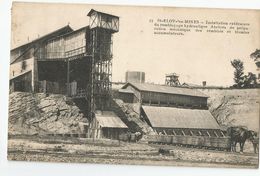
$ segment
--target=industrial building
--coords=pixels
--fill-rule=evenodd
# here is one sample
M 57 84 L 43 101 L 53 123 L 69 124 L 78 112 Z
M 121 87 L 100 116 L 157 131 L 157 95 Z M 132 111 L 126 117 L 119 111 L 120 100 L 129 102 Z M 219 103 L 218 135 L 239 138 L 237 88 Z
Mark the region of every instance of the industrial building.
M 97 11 L 92 9 L 88 14 L 90 24 L 74 31 L 70 26 L 65 26 L 57 30 L 21 46 L 11 50 L 10 79 L 10 92 L 16 91 L 52 93 L 65 95 L 76 101 L 79 100 L 85 102 L 87 115 L 89 122 L 88 136 L 95 138 L 106 137 L 104 138 L 118 139 L 120 133 L 124 133 L 129 129 L 113 111 L 112 102 L 112 60 L 113 56 L 112 49 L 112 36 L 119 31 L 119 17 L 109 14 Z M 173 86 L 179 83 L 176 74 L 167 75 L 166 80 L 167 85 L 163 85 L 149 84 L 145 83 L 145 72 L 126 72 L 126 78 L 127 83 L 117 92 L 117 96 L 126 103 L 136 103 L 138 116 L 159 133 L 170 134 L 182 134 L 220 135 L 219 126 L 208 110 L 207 103 L 208 96 L 194 89 Z
M 96 111 L 110 111 L 111 97 L 112 60 L 113 56 L 112 49 L 112 36 L 119 31 L 119 17 L 91 9 L 87 15 L 89 19 L 89 25 L 83 27 L 75 31 L 68 25 L 16 48 L 11 50 L 10 77 L 10 92 L 16 91 L 52 93 L 63 94 L 73 99 L 82 99 L 86 101 L 88 115 L 87 116 L 90 121 L 94 121 Z M 102 124 L 104 129 L 107 126 Z M 93 129 L 89 130 L 94 134 Z M 110 117 L 115 119 L 116 117 Z
M 208 96 L 199 91 L 188 88 L 176 87 L 174 87 L 163 85 L 144 83 L 128 83 L 121 88 L 124 89 L 126 96 L 130 96 L 128 95 L 132 91 L 133 103 L 139 102 L 144 105 L 168 106 L 181 107 L 187 107 L 194 108 L 207 109 L 207 102 Z M 124 93 L 122 90 L 118 91 L 122 94 L 124 94 Z M 130 91 L 126 92 L 126 90 L 130 90 L 132 90 Z
M 97 111 L 95 116 L 92 122 L 90 130 L 92 130 L 92 137 L 97 138 L 104 138 L 115 139 L 119 139 L 119 135 L 122 134 L 126 133 L 128 131 L 128 127 L 125 124 L 114 112 L 110 111 L 106 111 L 100 112 L 102 111 Z
M 139 104 L 139 111 L 140 117 L 148 123 L 157 133 L 161 133 L 166 135 L 197 135 L 218 136 L 222 135 L 219 125 L 215 119 L 208 110 L 207 103 L 208 96 L 199 91 L 195 89 L 180 87 L 174 87 L 165 85 L 161 85 L 144 83 L 128 83 L 123 86 L 121 90 L 119 90 L 119 97 L 125 102 L 129 102 L 131 99 L 133 103 Z

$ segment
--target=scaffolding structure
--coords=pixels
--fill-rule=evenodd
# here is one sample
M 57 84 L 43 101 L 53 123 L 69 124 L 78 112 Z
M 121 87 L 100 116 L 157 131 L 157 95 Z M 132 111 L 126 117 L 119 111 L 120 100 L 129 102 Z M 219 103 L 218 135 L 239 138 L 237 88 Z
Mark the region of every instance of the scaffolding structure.
M 89 80 L 91 81 L 88 88 L 87 101 L 88 99 L 89 105 L 90 118 L 93 119 L 95 115 L 96 110 L 108 110 L 110 106 L 111 91 L 112 81 L 112 60 L 113 56 L 112 45 L 113 45 L 112 38 L 113 33 L 118 32 L 119 28 L 119 17 L 92 10 L 87 14 L 90 18 L 90 23 L 89 27 L 90 27 L 89 41 L 88 46 L 89 46 L 88 50 L 91 56 L 91 72 Z

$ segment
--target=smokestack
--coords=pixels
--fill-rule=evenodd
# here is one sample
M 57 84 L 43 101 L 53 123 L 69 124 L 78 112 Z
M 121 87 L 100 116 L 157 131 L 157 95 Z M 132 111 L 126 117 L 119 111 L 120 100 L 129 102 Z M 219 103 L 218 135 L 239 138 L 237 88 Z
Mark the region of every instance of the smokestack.
M 203 81 L 202 84 L 204 88 L 206 85 L 206 81 Z

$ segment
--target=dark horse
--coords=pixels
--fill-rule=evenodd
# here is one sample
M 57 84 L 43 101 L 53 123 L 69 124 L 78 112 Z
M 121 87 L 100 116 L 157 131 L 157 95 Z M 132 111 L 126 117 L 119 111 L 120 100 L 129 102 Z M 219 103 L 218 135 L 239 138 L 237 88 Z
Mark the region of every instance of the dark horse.
M 130 133 L 132 132 L 127 132 L 128 143 L 129 142 L 136 142 L 140 140 L 142 138 L 143 134 L 140 132 Z
M 259 151 L 259 137 L 257 132 L 250 130 L 251 134 L 252 134 L 253 138 L 250 139 L 253 145 L 254 149 L 254 153 L 258 153 Z
M 128 131 L 128 132 L 120 134 L 119 136 L 119 140 L 123 141 L 132 142 L 136 142 L 140 140 L 143 136 L 143 133 L 139 132 L 132 132 Z
M 236 144 L 239 143 L 240 145 L 240 153 L 244 153 L 243 152 L 244 145 L 246 140 L 248 139 L 252 140 L 253 139 L 253 135 L 252 135 L 251 131 L 247 130 L 247 128 L 243 127 L 229 127 L 227 130 L 228 137 L 229 135 L 231 139 L 231 151 L 237 152 L 236 151 Z

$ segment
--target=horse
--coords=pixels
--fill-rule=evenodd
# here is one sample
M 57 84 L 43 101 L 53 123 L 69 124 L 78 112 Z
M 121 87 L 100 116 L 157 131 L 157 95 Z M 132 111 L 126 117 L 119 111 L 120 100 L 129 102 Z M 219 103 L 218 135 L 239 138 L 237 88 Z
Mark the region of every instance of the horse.
M 236 152 L 236 146 L 238 142 L 240 145 L 240 153 L 244 153 L 243 152 L 244 145 L 246 140 L 248 139 L 252 140 L 253 138 L 253 137 L 252 133 L 248 130 L 247 129 L 246 127 L 242 127 L 238 126 L 239 127 L 229 127 L 227 130 L 228 137 L 229 135 L 231 139 L 231 151 Z
M 253 138 L 250 139 L 253 145 L 254 151 L 254 153 L 259 153 L 259 137 L 257 133 L 257 132 L 250 130 L 251 134 L 252 134 Z
M 132 132 L 128 131 L 125 133 L 123 133 L 119 135 L 119 140 L 129 142 L 136 142 L 140 140 L 142 138 L 143 134 L 140 132 Z
M 140 140 L 142 138 L 143 134 L 141 132 L 137 132 L 133 133 L 129 132 L 127 134 L 128 142 L 136 142 Z

